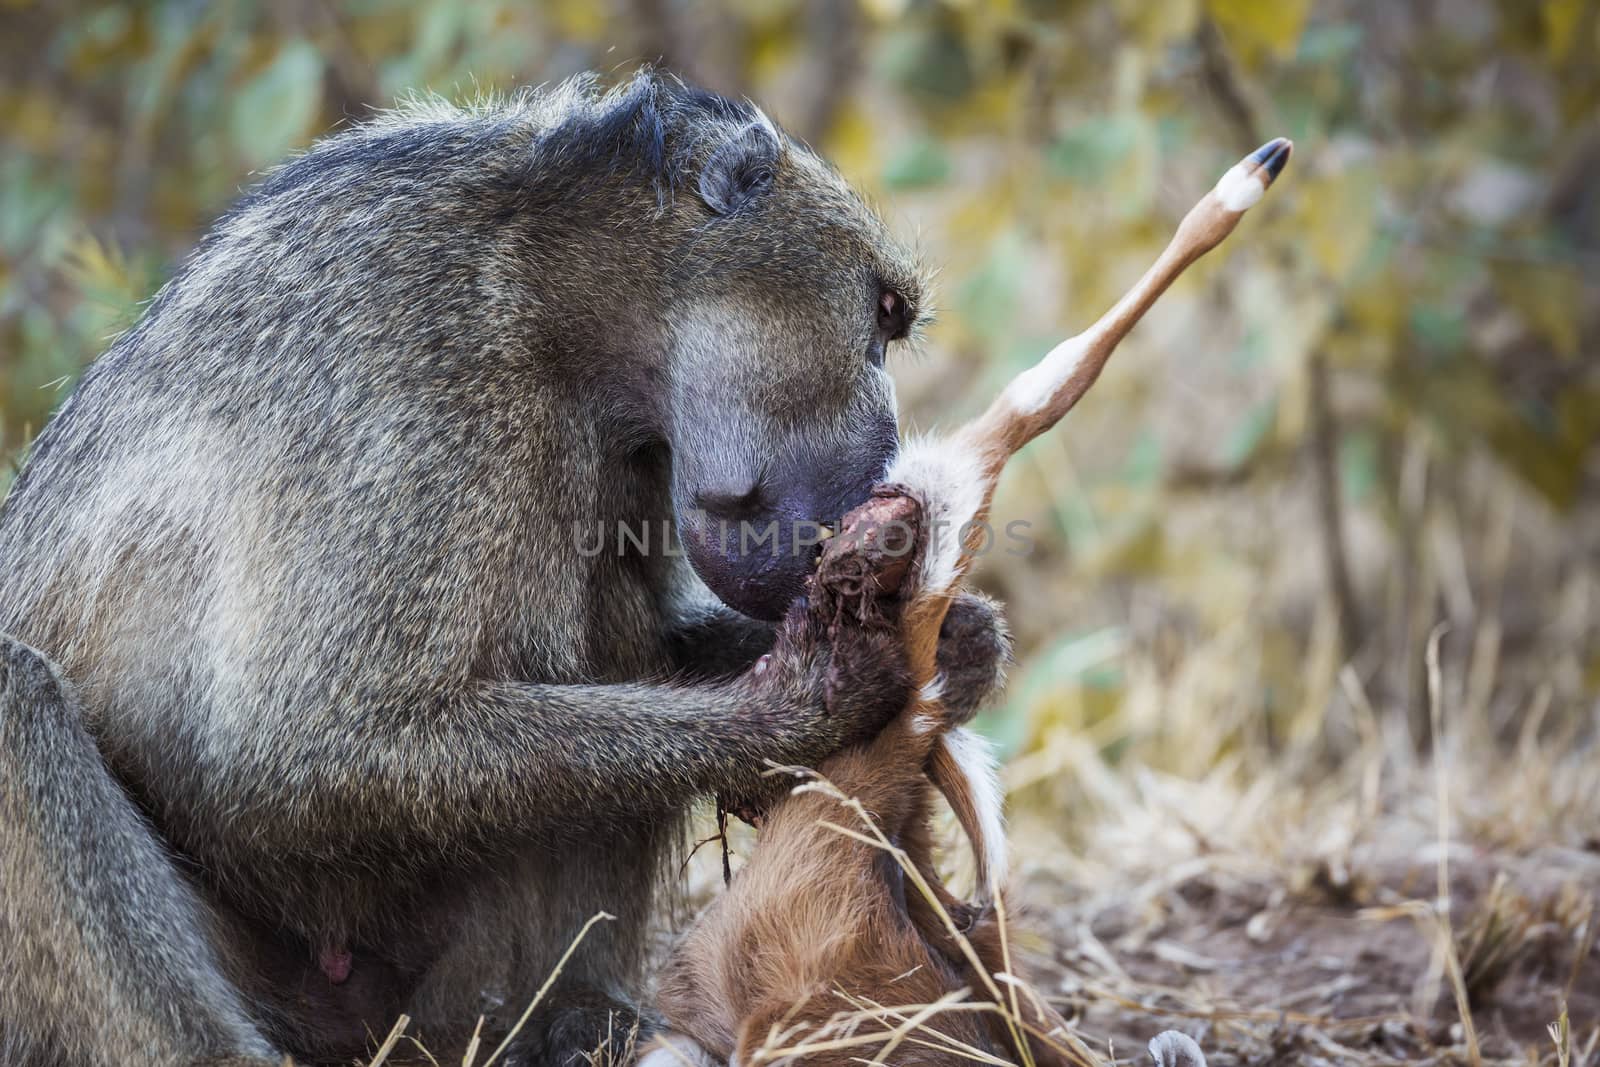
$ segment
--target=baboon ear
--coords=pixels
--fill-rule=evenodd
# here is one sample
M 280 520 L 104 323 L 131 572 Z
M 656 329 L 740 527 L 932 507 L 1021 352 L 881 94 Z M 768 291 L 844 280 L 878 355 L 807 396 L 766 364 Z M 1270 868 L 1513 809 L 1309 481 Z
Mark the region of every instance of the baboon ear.
M 714 151 L 702 170 L 698 184 L 699 193 L 711 210 L 722 215 L 731 214 L 772 185 L 780 147 L 772 127 L 765 123 L 754 123 L 721 145 Z

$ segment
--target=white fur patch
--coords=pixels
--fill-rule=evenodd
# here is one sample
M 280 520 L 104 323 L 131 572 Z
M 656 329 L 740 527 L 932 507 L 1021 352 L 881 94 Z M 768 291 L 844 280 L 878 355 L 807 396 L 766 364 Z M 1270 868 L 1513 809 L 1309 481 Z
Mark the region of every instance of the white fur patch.
M 1266 188 L 1258 174 L 1259 166 L 1248 159 L 1232 167 L 1218 182 L 1213 191 L 1224 207 L 1233 212 L 1244 212 L 1261 200 Z
M 938 673 L 919 689 L 919 702 L 923 704 L 937 704 L 942 702 L 946 680 L 944 673 Z M 912 719 L 911 726 L 913 733 L 920 735 L 928 734 L 938 729 L 942 723 L 942 719 L 939 715 L 919 714 Z
M 725 1067 L 691 1038 L 683 1034 L 669 1033 L 660 1036 L 637 1058 L 636 1067 Z
M 918 577 L 920 594 L 936 594 L 950 590 L 959 578 L 958 565 L 963 549 L 961 534 L 963 528 L 976 517 L 985 500 L 985 481 L 977 456 L 958 442 L 923 437 L 906 443 L 885 481 L 905 483 L 921 493 L 925 504 L 924 524 L 928 534 L 928 546 L 919 563 Z
M 1087 337 L 1080 335 L 1061 342 L 1035 365 L 1017 376 L 1006 388 L 1004 394 L 1016 409 L 1026 414 L 1033 414 L 1043 409 L 1071 377 L 1081 362 L 1088 349 Z
M 983 861 L 987 877 L 985 884 L 979 887 L 984 899 L 992 899 L 998 895 L 1008 879 L 1009 857 L 1003 810 L 1003 796 L 999 781 L 997 766 L 990 743 L 978 733 L 958 727 L 944 737 L 944 743 L 970 785 L 973 802 L 982 836 L 984 852 Z

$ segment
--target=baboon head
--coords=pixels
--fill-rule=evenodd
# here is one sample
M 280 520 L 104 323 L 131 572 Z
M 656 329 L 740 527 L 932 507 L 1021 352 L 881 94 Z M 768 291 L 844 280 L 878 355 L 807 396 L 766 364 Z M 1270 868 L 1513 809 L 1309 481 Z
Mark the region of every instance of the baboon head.
M 682 209 L 698 213 L 675 260 L 666 315 L 666 433 L 672 455 L 672 492 L 680 537 L 695 571 L 724 603 L 751 616 L 777 619 L 802 588 L 826 524 L 833 526 L 849 509 L 865 500 L 897 452 L 894 389 L 885 364 L 890 349 L 917 325 L 924 289 L 914 263 L 839 176 L 805 147 L 783 135 L 758 109 L 718 98 L 716 132 L 695 154 L 698 173 L 685 182 L 697 196 Z

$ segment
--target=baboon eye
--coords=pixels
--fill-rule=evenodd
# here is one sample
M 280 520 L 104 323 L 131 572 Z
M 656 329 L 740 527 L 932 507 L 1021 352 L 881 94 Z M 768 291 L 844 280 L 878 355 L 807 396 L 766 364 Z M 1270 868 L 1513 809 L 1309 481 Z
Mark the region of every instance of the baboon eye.
M 887 340 L 898 340 L 906 335 L 909 324 L 906 301 L 899 293 L 889 289 L 883 289 L 879 297 L 877 311 L 877 325 L 881 336 Z

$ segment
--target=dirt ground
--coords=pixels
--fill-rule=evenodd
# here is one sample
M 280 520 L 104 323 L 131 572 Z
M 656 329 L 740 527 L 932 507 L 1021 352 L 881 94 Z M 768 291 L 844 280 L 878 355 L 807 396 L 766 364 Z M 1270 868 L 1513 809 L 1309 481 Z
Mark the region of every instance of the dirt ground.
M 1111 1062 L 1148 1063 L 1144 1044 L 1161 1029 L 1178 1029 L 1198 1039 L 1211 1064 L 1595 1063 L 1600 1037 L 1600 947 L 1596 943 L 1595 915 L 1600 896 L 1600 835 L 1566 845 L 1552 840 L 1530 847 L 1453 835 L 1442 849 L 1433 818 L 1388 811 L 1334 845 L 1304 849 L 1298 859 L 1249 852 L 1193 829 L 1190 843 L 1163 866 L 1145 847 L 1124 866 L 1090 870 L 1073 863 L 1064 872 L 1044 856 L 1024 878 L 1020 893 L 1037 960 L 1034 982 L 1074 1024 L 1084 1042 Z M 1558 1045 L 1550 1030 L 1565 1009 L 1570 1032 Z M 1441 858 L 1449 899 L 1440 904 Z
M 1013 766 L 1014 934 L 1034 989 L 1065 1016 L 1085 1067 L 1151 1063 L 1150 1038 L 1172 1028 L 1197 1039 L 1211 1067 L 1242 1065 L 1523 1064 L 1539 1067 L 1592 1067 L 1600 1062 L 1600 792 L 1592 751 L 1540 749 L 1517 758 L 1477 756 L 1443 777 L 1425 762 L 1351 761 L 1341 773 L 1309 785 L 1287 766 L 1237 789 L 1238 775 L 1220 774 L 1196 781 L 1133 770 L 1086 782 L 1106 808 L 1069 825 L 1033 791 L 1025 761 Z M 721 855 L 714 845 L 701 850 L 687 867 L 690 896 L 700 902 L 721 891 Z M 615 1047 L 597 1052 L 596 1067 L 622 1067 L 632 1062 L 629 1044 L 621 1034 Z M 374 1063 L 426 1062 L 402 1041 Z M 730 839 L 735 871 L 755 841 L 747 829 Z M 951 849 L 949 867 L 959 888 L 963 850 Z M 1093 777 L 1081 766 L 1075 787 Z M 1075 763 L 1058 753 L 1052 767 Z
M 1405 903 L 1430 897 L 1436 869 L 1429 856 L 1394 856 L 1376 883 L 1351 884 L 1322 869 L 1313 884 L 1293 893 L 1288 886 L 1226 886 L 1197 875 L 1165 888 L 1156 896 L 1101 908 L 1062 905 L 1047 912 L 1056 948 L 1041 966 L 1040 983 L 1091 1043 L 1105 1049 L 1107 1058 L 1142 1060 L 1144 1043 L 1157 1031 L 1173 1027 L 1199 1039 L 1212 1064 L 1432 1062 L 1470 1062 L 1472 1058 L 1449 978 L 1434 955 L 1438 941 L 1430 915 L 1412 915 Z M 1533 1062 L 1554 1050 L 1548 1029 L 1566 1004 L 1571 1019 L 1600 1020 L 1600 957 L 1590 937 L 1582 955 L 1571 943 L 1574 920 L 1591 913 L 1600 879 L 1600 853 L 1553 850 L 1517 859 L 1482 851 L 1465 857 L 1452 870 L 1451 910 L 1481 1058 Z M 1036 910 L 1061 889 L 1035 886 L 1030 894 Z M 1593 1034 L 1577 1035 L 1579 1047 L 1593 1047 Z M 1495 877 L 1516 869 L 1495 894 Z
M 1273 744 L 1228 733 L 1229 690 L 1189 684 L 1193 692 L 1213 693 L 1188 716 L 1179 700 L 1149 703 L 1168 716 L 1141 749 L 1163 761 L 1118 757 L 1098 726 L 1053 729 L 1012 753 L 1003 770 L 1012 854 L 1011 934 L 1034 992 L 1057 1008 L 1070 1026 L 1065 1042 L 1085 1067 L 1150 1064 L 1149 1040 L 1169 1028 L 1196 1038 L 1211 1067 L 1280 1064 L 1345 1067 L 1391 1064 L 1600 1067 L 1600 708 L 1553 718 L 1540 701 L 1502 717 L 1451 715 L 1442 699 L 1431 730 L 1438 744 L 1415 745 L 1398 716 L 1378 717 L 1350 685 L 1345 703 L 1315 705 Z M 721 850 L 710 841 L 684 867 L 685 905 L 659 935 L 663 954 L 700 905 L 723 890 Z M 970 883 L 969 857 L 950 826 L 942 868 L 958 893 Z M 728 840 L 734 872 L 757 844 L 752 830 L 735 825 Z M 632 1052 L 623 1039 L 596 1057 L 596 1067 L 626 1067 Z M 1133 702 L 1116 726 L 1139 727 L 1142 703 Z

